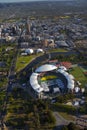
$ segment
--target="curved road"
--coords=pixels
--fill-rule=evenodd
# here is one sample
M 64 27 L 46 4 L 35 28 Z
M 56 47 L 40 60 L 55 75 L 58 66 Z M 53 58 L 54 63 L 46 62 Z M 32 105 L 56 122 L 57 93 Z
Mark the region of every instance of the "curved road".
M 39 56 L 32 60 L 24 69 L 19 72 L 20 73 L 24 71 L 28 71 L 32 72 L 32 68 L 33 68 L 39 64 L 40 63 L 46 60 L 49 60 L 49 53 L 47 53 L 41 56 Z M 58 55 L 62 55 L 66 56 L 76 54 L 74 55 L 78 55 L 80 53 L 73 51 L 72 52 L 70 51 L 66 52 L 54 52 L 50 53 L 50 57 L 53 58 L 57 56 Z

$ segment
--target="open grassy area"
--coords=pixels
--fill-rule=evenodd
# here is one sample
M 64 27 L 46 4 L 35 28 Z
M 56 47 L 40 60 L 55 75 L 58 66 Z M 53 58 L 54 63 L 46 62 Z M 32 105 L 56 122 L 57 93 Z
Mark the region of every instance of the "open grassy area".
M 16 70 L 15 68 L 16 72 L 18 72 L 24 68 L 35 58 L 44 54 L 40 53 L 36 54 L 38 55 L 30 55 L 24 56 L 18 55 L 16 63 Z
M 17 57 L 16 68 L 16 72 L 20 71 L 21 70 L 28 65 L 30 61 L 34 58 L 35 58 L 35 55 L 32 55 L 28 56 L 19 56 Z
M 76 80 L 81 82 L 82 86 L 84 87 L 85 84 L 87 84 L 87 78 L 84 74 L 81 68 L 77 66 L 78 67 L 74 67 L 70 72 L 75 78 Z
M 49 76 L 45 76 L 41 78 L 41 81 L 51 80 L 52 79 L 56 79 L 58 77 L 54 75 L 47 75 Z

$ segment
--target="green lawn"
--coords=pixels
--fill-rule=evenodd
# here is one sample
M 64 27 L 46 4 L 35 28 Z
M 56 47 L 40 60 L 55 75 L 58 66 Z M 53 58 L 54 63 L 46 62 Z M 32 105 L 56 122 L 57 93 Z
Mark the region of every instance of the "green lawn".
M 82 86 L 84 87 L 84 86 L 87 82 L 87 78 L 84 74 L 81 68 L 77 66 L 78 67 L 74 67 L 70 72 L 75 78 L 76 80 L 81 82 Z
M 44 54 L 40 53 L 36 54 L 38 55 L 30 55 L 24 56 L 18 55 L 16 65 L 16 70 L 15 68 L 16 72 L 18 72 L 24 68 L 35 58 Z
M 41 78 L 41 81 L 43 81 L 55 79 L 58 77 L 54 75 L 48 75 L 50 76 L 45 76 Z
M 20 71 L 21 70 L 28 65 L 30 61 L 34 58 L 35 58 L 35 55 L 32 55 L 28 56 L 19 56 L 17 57 L 16 68 L 16 72 Z

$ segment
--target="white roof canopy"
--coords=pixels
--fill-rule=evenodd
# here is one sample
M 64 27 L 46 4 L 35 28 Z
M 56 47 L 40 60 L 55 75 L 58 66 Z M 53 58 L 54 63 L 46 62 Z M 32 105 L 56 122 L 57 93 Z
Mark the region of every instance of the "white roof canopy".
M 35 72 L 45 72 L 55 70 L 58 68 L 54 65 L 48 64 L 44 64 L 46 65 L 43 65 L 38 68 L 37 68 Z
M 74 79 L 73 75 L 70 74 L 64 70 L 63 70 L 59 68 L 57 71 L 58 72 L 59 72 L 64 75 L 68 82 L 67 88 L 72 89 L 74 89 Z
M 31 77 L 30 78 L 30 83 L 33 89 L 38 93 L 42 92 L 43 91 L 43 87 L 42 89 L 41 87 L 38 83 L 38 82 L 37 78 L 39 74 L 35 73 L 32 73 Z
M 28 49 L 25 50 L 25 53 L 29 54 L 33 54 L 34 53 L 33 49 L 28 48 Z
M 44 52 L 43 49 L 39 49 L 41 48 L 37 49 L 37 53 L 42 52 L 43 53 Z
M 61 69 L 65 71 L 67 71 L 66 67 L 64 66 L 60 66 L 59 69 Z

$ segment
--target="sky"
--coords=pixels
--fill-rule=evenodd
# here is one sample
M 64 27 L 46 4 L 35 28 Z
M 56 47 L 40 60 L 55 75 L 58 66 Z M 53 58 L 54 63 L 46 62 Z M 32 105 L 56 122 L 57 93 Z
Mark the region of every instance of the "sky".
M 31 1 L 43 1 L 41 0 L 0 0 L 0 4 L 1 3 L 7 2 L 5 3 L 14 2 L 18 2 Z
M 31 1 L 42 1 L 40 0 L 0 0 L 0 4 L 1 3 L 7 2 L 5 3 L 12 2 L 18 2 Z
M 0 0 L 0 3 L 4 3 L 4 2 L 9 3 L 9 2 L 24 2 L 24 1 L 44 1 L 44 0 Z M 66 0 L 58 0 L 58 1 L 66 1 Z M 50 1 L 50 0 L 47 1 Z M 52 1 L 52 0 L 51 0 Z

